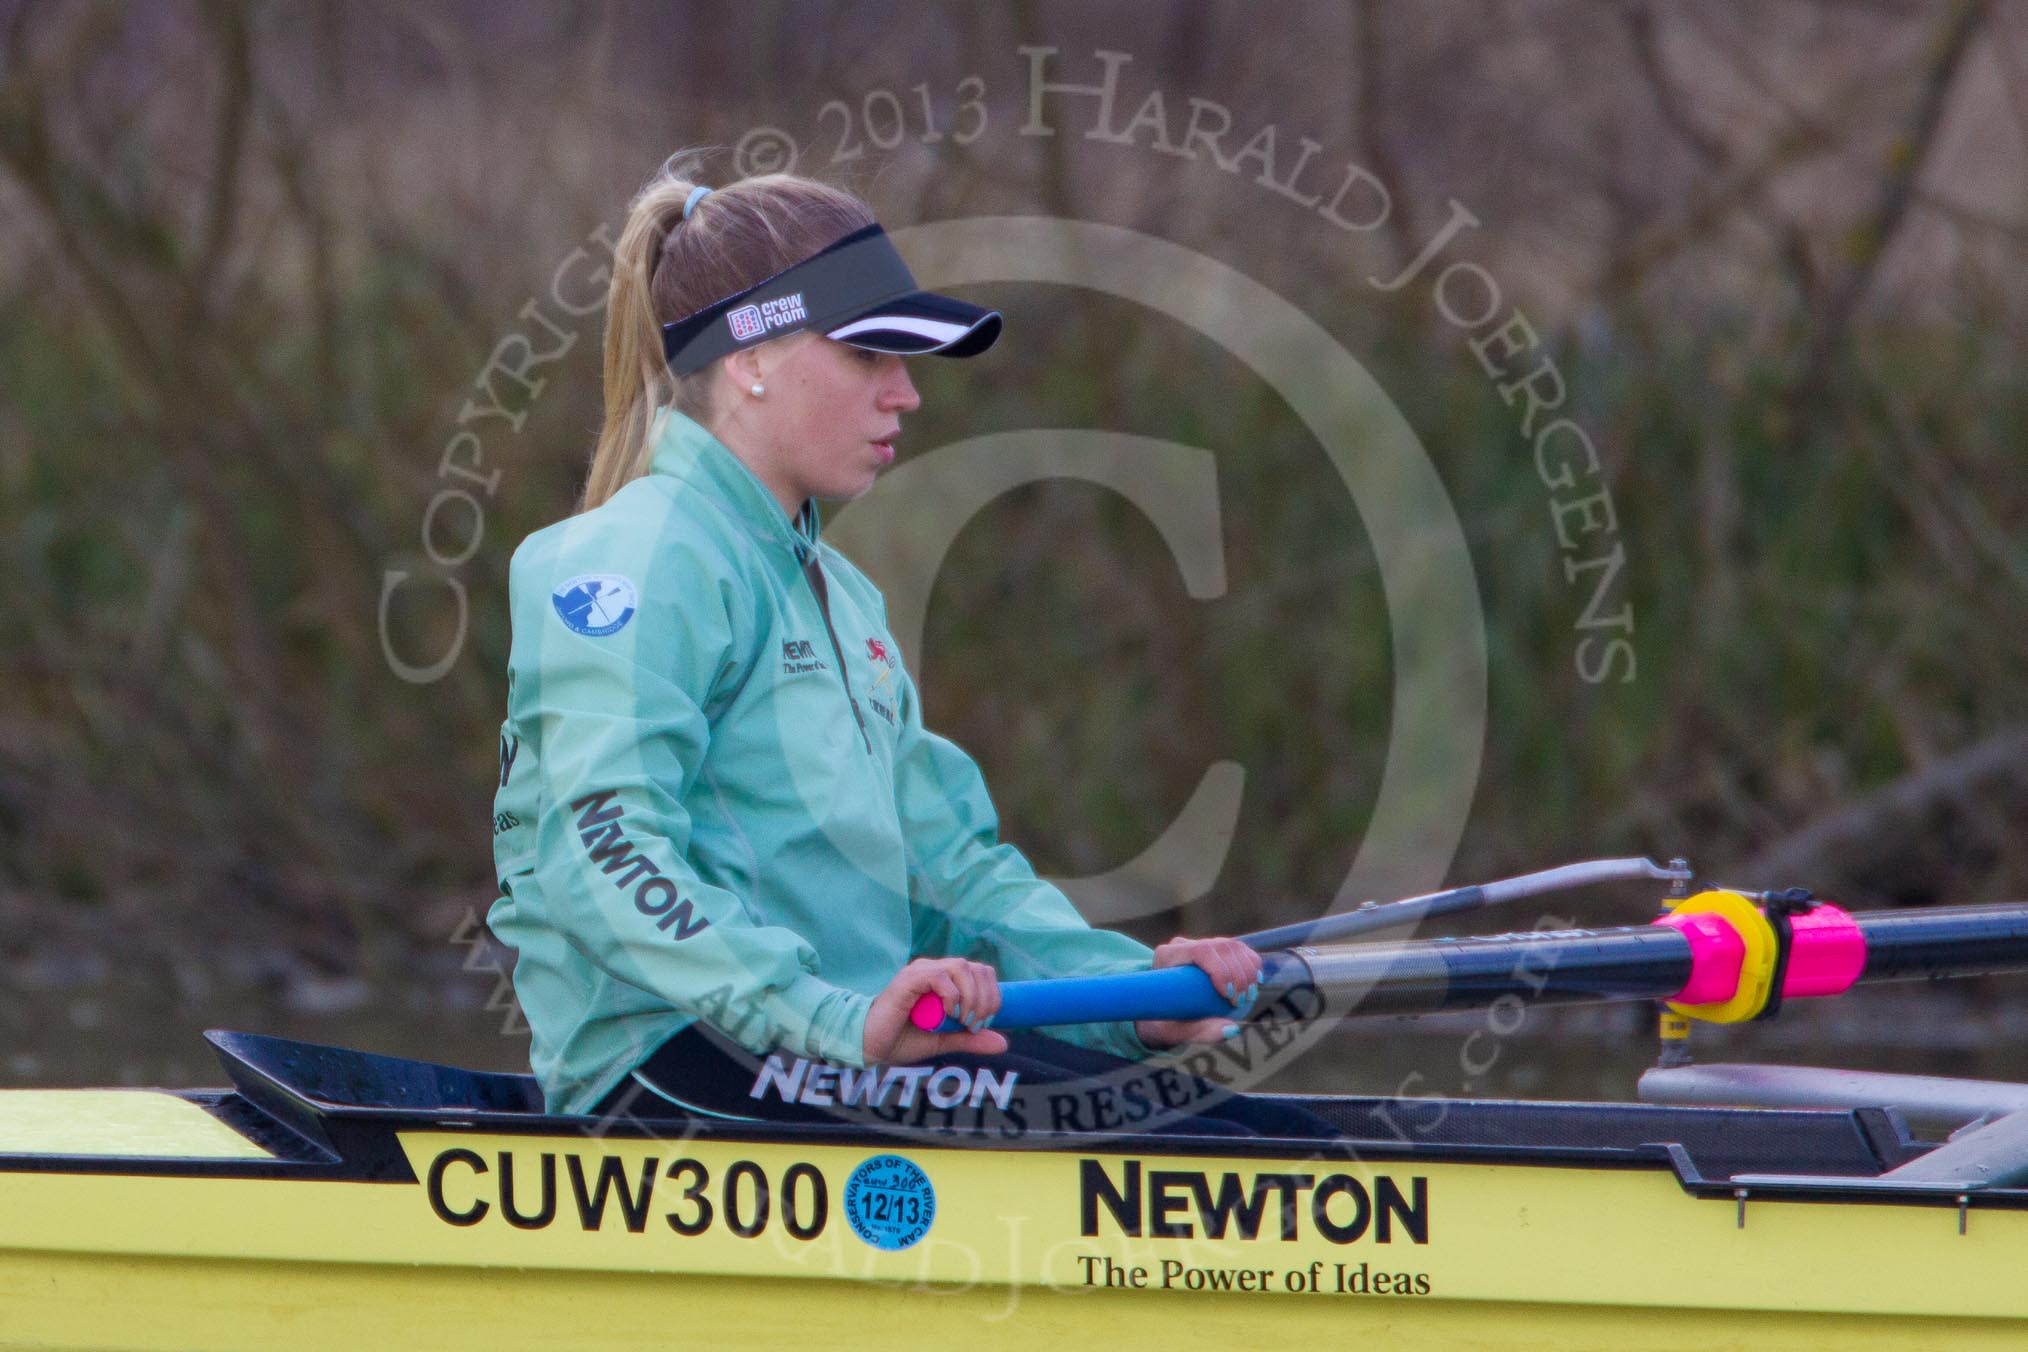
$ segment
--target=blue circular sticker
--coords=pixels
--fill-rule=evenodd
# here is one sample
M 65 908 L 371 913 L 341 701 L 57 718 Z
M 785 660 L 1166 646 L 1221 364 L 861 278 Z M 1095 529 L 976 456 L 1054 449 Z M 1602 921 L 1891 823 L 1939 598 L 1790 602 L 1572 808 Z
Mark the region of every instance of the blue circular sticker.
M 552 595 L 553 606 L 565 625 L 575 632 L 590 637 L 605 637 L 623 628 L 636 611 L 637 593 L 633 583 L 621 575 L 589 574 L 573 578 L 556 588 Z
M 896 1155 L 880 1155 L 865 1160 L 851 1173 L 844 1192 L 844 1212 L 855 1235 L 878 1249 L 893 1251 L 909 1248 L 920 1240 L 934 1221 L 936 1209 L 934 1190 L 926 1174 L 915 1163 Z

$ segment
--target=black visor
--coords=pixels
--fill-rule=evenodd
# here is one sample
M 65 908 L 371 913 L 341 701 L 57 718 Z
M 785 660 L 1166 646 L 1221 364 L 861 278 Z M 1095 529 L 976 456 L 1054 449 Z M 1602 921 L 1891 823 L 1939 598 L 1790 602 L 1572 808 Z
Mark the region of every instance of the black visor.
M 999 313 L 921 289 L 879 224 L 853 232 L 809 258 L 680 321 L 662 326 L 665 356 L 675 372 L 688 375 L 734 351 L 798 331 L 813 330 L 856 347 L 908 355 L 932 353 L 965 358 L 987 350 L 997 338 L 1003 323 Z

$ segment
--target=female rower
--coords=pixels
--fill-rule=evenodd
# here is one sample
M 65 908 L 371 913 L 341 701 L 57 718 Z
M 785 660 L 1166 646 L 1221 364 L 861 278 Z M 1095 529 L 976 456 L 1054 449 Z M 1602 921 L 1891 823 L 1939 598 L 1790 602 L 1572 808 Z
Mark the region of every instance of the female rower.
M 604 355 L 604 420 L 579 513 L 528 537 L 511 562 L 512 646 L 494 839 L 501 893 L 488 923 L 518 953 L 514 984 L 532 1031 L 531 1059 L 552 1111 L 788 1118 L 893 1114 L 944 1066 L 983 1071 L 983 1095 L 1020 1128 L 1052 1125 L 1026 1090 L 1128 1070 L 1159 1048 L 1233 1035 L 1257 988 L 1260 957 L 1234 939 L 1176 939 L 1155 949 L 1086 925 L 1065 897 L 1004 842 L 978 767 L 924 724 L 921 702 L 872 582 L 820 538 L 817 502 L 857 499 L 893 459 L 903 416 L 920 405 L 904 356 L 977 356 L 998 338 L 1000 315 L 919 289 L 865 204 L 809 178 L 776 173 L 708 190 L 673 160 L 636 195 L 614 253 Z M 998 980 L 1117 972 L 1194 963 L 1234 1002 L 1232 1019 L 1086 1026 L 1009 1038 L 984 1026 L 999 1007 Z M 1209 1130 L 1286 1132 L 1289 1114 L 1198 1085 Z M 966 1032 L 924 1033 L 907 1016 L 926 992 L 960 1014 Z M 927 1065 L 933 1071 L 870 1075 L 861 1068 Z

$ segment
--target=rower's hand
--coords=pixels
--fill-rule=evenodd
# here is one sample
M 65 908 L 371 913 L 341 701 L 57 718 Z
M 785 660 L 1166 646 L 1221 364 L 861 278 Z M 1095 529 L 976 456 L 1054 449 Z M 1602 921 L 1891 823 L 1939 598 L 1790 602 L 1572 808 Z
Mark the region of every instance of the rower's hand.
M 1240 1019 L 1250 1012 L 1257 995 L 1262 962 L 1259 952 L 1233 938 L 1192 939 L 1179 936 L 1153 950 L 1153 968 L 1193 965 L 1201 967 L 1211 979 L 1214 987 L 1235 1005 L 1230 1015 L 1191 1021 L 1141 1020 L 1135 1024 L 1138 1035 L 1151 1048 L 1162 1048 L 1189 1042 L 1216 1042 L 1235 1033 Z
M 984 1022 L 999 1011 L 1001 1000 L 997 974 L 991 966 L 956 958 L 920 958 L 907 964 L 873 1001 L 866 1020 L 863 1042 L 866 1064 L 910 1062 L 949 1052 L 967 1052 L 991 1055 L 1005 1052 L 1009 1043 L 1001 1033 L 981 1029 Z M 927 992 L 941 996 L 948 1014 L 965 1023 L 970 1031 L 936 1034 L 916 1028 L 908 1018 L 916 1002 Z

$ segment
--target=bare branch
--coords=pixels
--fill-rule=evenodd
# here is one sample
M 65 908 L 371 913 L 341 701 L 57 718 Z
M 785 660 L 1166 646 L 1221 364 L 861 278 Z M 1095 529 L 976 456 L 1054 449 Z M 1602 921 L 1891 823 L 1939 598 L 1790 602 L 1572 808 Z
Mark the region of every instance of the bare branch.
M 1875 161 L 1863 160 L 1860 149 L 1838 141 L 1819 113 L 1795 99 L 1777 74 L 1770 71 L 1751 46 L 1714 27 L 1707 7 L 1694 5 L 1673 7 L 1671 14 L 1682 17 L 1709 49 L 1727 60 L 1736 76 L 1790 119 L 1814 125 L 1841 160 L 1873 169 Z M 1914 202 L 1960 225 L 1997 234 L 2018 243 L 2028 243 L 2028 223 L 2009 220 L 1963 202 L 1944 191 L 1917 183 L 1912 188 Z M 2024 105 L 2022 91 L 2028 88 L 2013 52 L 2002 16 L 2014 11 L 2001 10 L 1991 16 L 1992 26 L 2002 32 L 1988 45 L 2002 69 L 2006 91 L 2023 136 L 2028 138 L 2028 105 Z
M 1595 285 L 1600 292 L 1610 292 L 1631 288 L 1663 262 L 1718 232 L 1738 210 L 1761 200 L 1764 189 L 1783 173 L 1833 148 L 1815 124 L 1795 123 L 1783 129 L 1755 157 L 1719 172 L 1714 182 L 1698 194 L 1687 214 L 1641 233 L 1607 262 Z M 1871 82 L 1855 80 L 1839 91 L 1831 111 L 1834 119 L 1872 96 Z
M 1889 381 L 1876 372 L 1867 371 L 1866 387 L 1889 437 L 1904 463 L 1917 475 L 1927 492 L 1922 514 L 1976 554 L 1979 559 L 2028 596 L 2028 555 L 1992 517 L 1976 493 L 1969 491 L 1964 477 L 1942 463 L 1894 392 Z M 1896 475 L 1886 475 L 1906 503 L 1911 495 Z M 1974 584 L 1974 595 L 1987 600 L 1985 586 Z
M 1708 166 L 1719 166 L 1731 158 L 1729 149 L 1718 136 L 1698 123 L 1689 110 L 1667 69 L 1659 49 L 1653 11 L 1647 4 L 1632 4 L 1624 7 L 1621 12 L 1637 61 L 1664 122 Z
M 1354 40 L 1360 65 L 1357 87 L 1357 136 L 1362 159 L 1386 191 L 1392 206 L 1387 227 L 1398 259 L 1404 264 L 1415 257 L 1418 241 L 1423 238 L 1401 169 L 1386 136 L 1385 90 L 1382 74 L 1386 66 L 1387 40 L 1381 25 L 1381 6 L 1377 0 L 1362 0 L 1354 10 L 1355 25 Z
M 1829 288 L 1813 324 L 1814 332 L 1797 384 L 1798 404 L 1807 409 L 1820 403 L 1826 388 L 1830 365 L 1844 343 L 1853 313 L 1870 287 L 1881 262 L 1906 217 L 1915 186 L 1925 166 L 1965 52 L 1987 13 L 1986 0 L 1960 0 L 1944 23 L 1931 49 L 1933 53 L 1908 128 L 1891 146 L 1885 159 L 1885 171 L 1873 209 L 1851 236 L 1851 265 Z
M 1901 840 L 1920 833 L 1933 813 L 1972 801 L 1995 786 L 2028 784 L 2028 727 L 2012 727 L 1994 734 L 1822 818 L 1757 853 L 1741 867 L 1743 877 L 1780 883 L 1796 879 L 1813 886 L 1848 875 L 1854 863 L 1873 857 L 1882 841 Z
M 1669 72 L 1658 42 L 1653 9 L 1640 3 L 1622 9 L 1635 55 L 1664 124 L 1677 134 L 1708 169 L 1724 171 L 1736 157 L 1723 138 L 1696 121 Z M 1743 204 L 1750 205 L 1777 242 L 1777 251 L 1801 294 L 1808 300 L 1817 290 L 1817 274 L 1804 231 L 1769 201 L 1765 181 L 1751 176 L 1741 184 Z
M 187 279 L 186 324 L 199 319 L 207 307 L 206 294 L 229 249 L 239 207 L 242 153 L 251 109 L 254 84 L 251 35 L 246 10 L 240 0 L 212 0 L 205 8 L 218 50 L 221 81 L 211 191 L 205 224 Z

